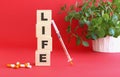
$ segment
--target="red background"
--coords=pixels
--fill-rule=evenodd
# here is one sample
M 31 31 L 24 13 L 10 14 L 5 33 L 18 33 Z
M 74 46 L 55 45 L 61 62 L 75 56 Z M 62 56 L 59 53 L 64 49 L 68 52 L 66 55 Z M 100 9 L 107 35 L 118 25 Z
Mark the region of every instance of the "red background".
M 54 19 L 59 29 L 65 43 L 66 45 L 67 43 L 67 48 L 73 49 L 80 49 L 81 46 L 76 46 L 74 38 L 71 43 L 73 44 L 68 44 L 68 33 L 67 35 L 66 30 L 68 23 L 65 22 L 64 19 L 65 14 L 59 14 L 59 13 L 61 6 L 62 6 L 67 3 L 68 5 L 73 4 L 77 1 L 75 0 L 19 0 L 21 1 L 13 0 L 4 0 L 0 2 L 0 47 L 19 48 L 19 47 L 24 48 L 29 48 L 36 49 L 36 40 L 35 33 L 36 15 L 36 10 L 39 9 L 39 10 L 50 9 L 52 10 L 52 19 Z M 57 38 L 54 30 L 52 27 L 53 48 L 55 49 L 59 49 L 62 47 L 57 43 L 59 43 L 58 38 Z M 55 46 L 56 44 L 57 46 L 57 47 Z
M 96 53 L 91 50 L 91 45 L 88 49 L 82 46 L 77 46 L 75 45 L 75 41 L 74 37 L 71 42 L 72 43 L 68 43 L 68 35 L 66 32 L 67 24 L 69 24 L 64 21 L 64 14 L 61 15 L 57 13 L 60 11 L 60 7 L 67 3 L 68 5 L 72 4 L 76 2 L 76 0 L 1 0 L 0 3 L 0 77 L 50 77 L 111 77 L 115 76 L 116 77 L 120 77 L 119 70 L 120 72 L 120 54 Z M 34 65 L 35 61 L 34 57 L 35 57 L 36 43 L 35 31 L 36 17 L 36 11 L 37 9 L 41 10 L 46 9 L 51 9 L 52 11 L 52 17 L 55 21 L 66 45 L 72 57 L 74 62 L 73 66 L 69 65 L 69 64 L 62 48 L 54 30 L 52 26 L 53 50 L 53 51 L 51 55 L 51 66 L 49 67 L 37 67 Z M 17 69 L 6 68 L 6 64 L 9 63 L 16 63 L 14 62 L 19 61 L 23 63 L 24 63 L 28 61 L 32 64 L 33 68 L 31 69 L 27 69 L 23 68 Z

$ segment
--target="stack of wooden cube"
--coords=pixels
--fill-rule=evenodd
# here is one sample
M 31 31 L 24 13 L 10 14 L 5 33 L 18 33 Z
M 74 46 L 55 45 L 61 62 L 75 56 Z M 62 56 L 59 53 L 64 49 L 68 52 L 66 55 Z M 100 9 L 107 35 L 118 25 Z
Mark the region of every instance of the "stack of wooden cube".
M 36 19 L 37 17 L 36 21 L 37 19 L 36 26 L 36 31 L 37 45 L 37 50 L 35 52 L 35 65 L 38 66 L 50 66 L 51 62 L 50 61 L 51 59 L 49 58 L 51 58 L 52 44 L 51 29 L 51 25 L 52 11 L 50 10 L 37 10 L 37 15 Z

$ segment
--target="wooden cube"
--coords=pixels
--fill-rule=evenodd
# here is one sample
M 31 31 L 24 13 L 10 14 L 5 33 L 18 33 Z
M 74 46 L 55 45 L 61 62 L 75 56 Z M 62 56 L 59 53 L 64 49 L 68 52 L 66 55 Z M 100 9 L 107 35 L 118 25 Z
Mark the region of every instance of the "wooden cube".
M 38 24 L 42 22 L 46 22 L 45 23 L 49 21 L 50 22 L 51 22 L 52 16 L 52 11 L 50 10 L 37 10 L 37 22 L 36 23 Z
M 36 24 L 36 36 L 37 38 L 47 36 L 51 37 L 51 24 L 49 24 L 49 21 L 45 23 L 42 22 L 38 24 Z
M 47 50 L 52 51 L 52 38 L 50 37 L 46 37 L 48 36 L 45 37 L 37 38 L 37 50 Z
M 50 66 L 51 62 L 50 63 L 51 57 L 50 52 L 51 51 L 47 50 L 42 51 L 44 50 L 37 50 L 35 53 L 35 65 L 38 66 Z

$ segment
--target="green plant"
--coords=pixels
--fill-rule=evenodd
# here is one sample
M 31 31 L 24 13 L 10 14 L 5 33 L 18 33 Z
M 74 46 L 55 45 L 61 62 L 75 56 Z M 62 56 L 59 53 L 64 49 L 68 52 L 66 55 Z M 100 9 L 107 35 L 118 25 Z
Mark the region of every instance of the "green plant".
M 103 0 L 98 0 L 100 1 L 94 0 L 84 0 L 83 3 L 84 4 L 81 4 L 78 2 L 77 1 L 75 5 L 71 5 L 68 10 L 66 5 L 65 4 L 62 8 L 61 6 L 61 10 L 66 12 L 68 14 L 65 17 L 65 21 L 70 22 L 69 26 L 68 24 L 67 32 L 72 36 L 76 37 L 76 44 L 78 45 L 82 43 L 82 45 L 87 46 L 89 46 L 89 44 L 84 40 L 88 39 L 97 40 L 95 39 L 102 38 L 108 36 L 118 37 L 120 34 L 120 0 L 112 0 L 111 2 L 108 0 L 107 1 Z M 74 21 L 75 19 L 78 23 L 79 24 L 75 25 L 75 28 L 74 28 L 71 26 L 75 24 L 72 24 L 73 19 Z M 80 28 L 84 30 L 81 31 L 81 33 L 76 30 L 79 30 Z M 86 26 L 87 24 L 87 28 L 85 28 Z

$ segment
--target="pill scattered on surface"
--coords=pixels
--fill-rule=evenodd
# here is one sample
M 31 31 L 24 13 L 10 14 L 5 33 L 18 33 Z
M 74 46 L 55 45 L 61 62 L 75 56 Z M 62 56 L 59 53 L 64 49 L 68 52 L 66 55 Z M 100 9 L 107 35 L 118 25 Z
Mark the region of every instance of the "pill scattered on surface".
M 32 68 L 32 64 L 31 66 L 29 62 L 27 63 L 21 64 L 20 62 L 16 62 L 16 64 L 7 64 L 7 67 L 10 68 L 16 68 L 14 69 L 23 68 Z
M 15 68 L 15 64 L 7 64 L 7 67 L 10 68 Z

